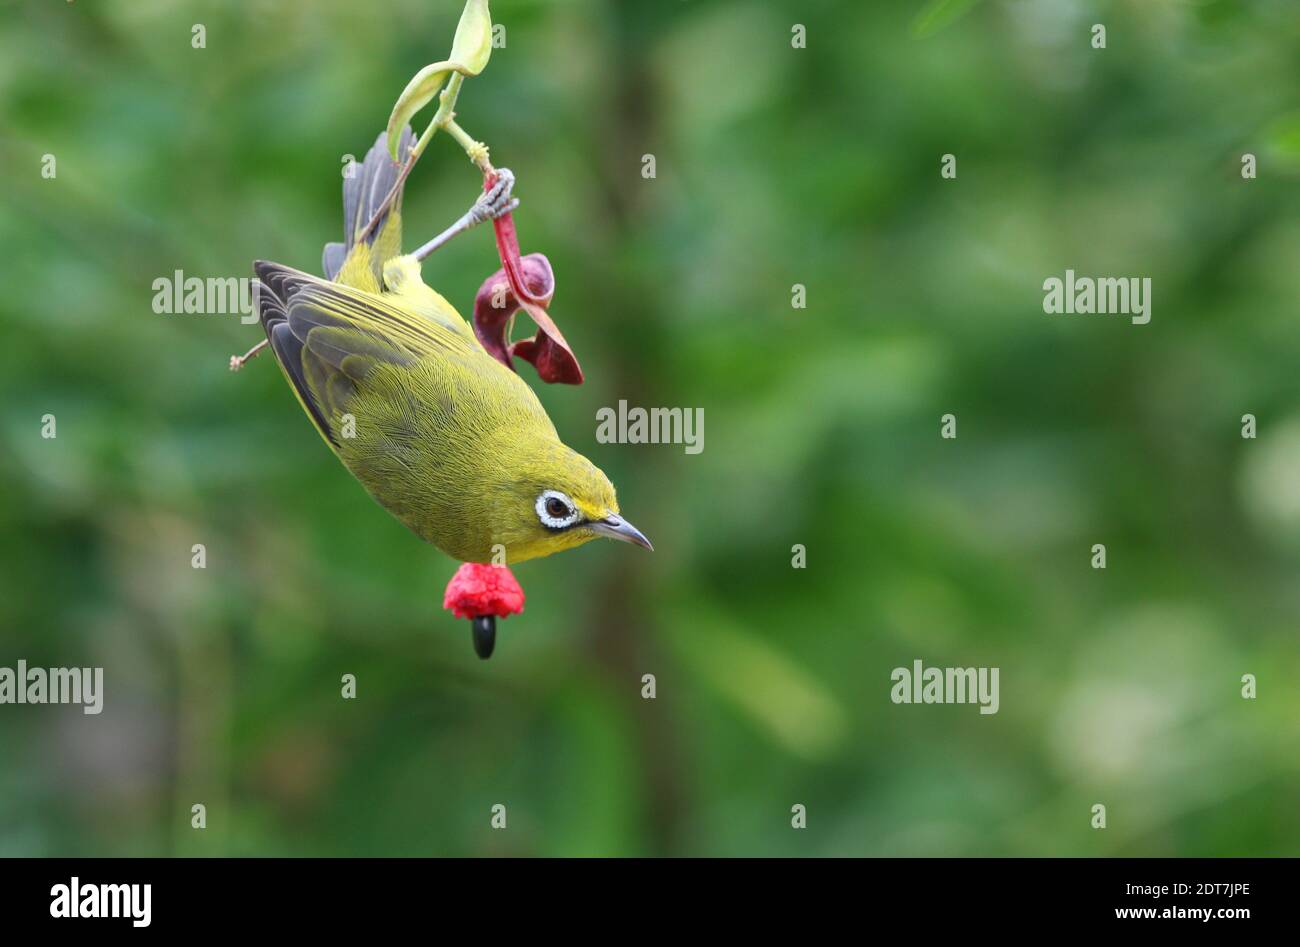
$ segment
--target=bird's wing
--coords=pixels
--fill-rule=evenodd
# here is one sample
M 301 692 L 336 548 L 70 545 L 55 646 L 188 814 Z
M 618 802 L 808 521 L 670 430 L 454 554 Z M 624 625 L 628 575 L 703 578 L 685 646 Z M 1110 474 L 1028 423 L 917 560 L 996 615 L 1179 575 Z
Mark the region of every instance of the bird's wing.
M 258 294 L 259 315 L 269 343 L 302 405 L 333 450 L 340 448 L 336 427 L 377 366 L 388 365 L 409 368 L 430 358 L 476 363 L 481 359 L 486 372 L 500 366 L 483 352 L 477 341 L 401 303 L 401 296 L 380 296 L 331 282 L 279 264 L 260 261 L 253 266 L 263 288 Z

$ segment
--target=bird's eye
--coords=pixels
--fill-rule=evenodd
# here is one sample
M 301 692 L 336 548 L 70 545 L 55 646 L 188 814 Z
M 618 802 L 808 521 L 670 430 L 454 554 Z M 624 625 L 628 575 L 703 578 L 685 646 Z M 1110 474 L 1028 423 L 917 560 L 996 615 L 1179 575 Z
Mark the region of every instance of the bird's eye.
M 545 490 L 538 498 L 536 505 L 536 510 L 540 520 L 544 526 L 553 529 L 562 529 L 572 525 L 578 520 L 578 513 L 570 499 L 561 492 L 554 490 Z

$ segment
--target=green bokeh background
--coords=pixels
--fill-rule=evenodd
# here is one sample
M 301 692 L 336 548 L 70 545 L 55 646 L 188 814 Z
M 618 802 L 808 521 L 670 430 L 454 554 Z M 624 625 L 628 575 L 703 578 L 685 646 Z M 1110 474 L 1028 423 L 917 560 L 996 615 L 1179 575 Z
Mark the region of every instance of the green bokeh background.
M 382 512 L 329 454 L 268 359 L 232 376 L 226 360 L 259 338 L 234 315 L 155 315 L 152 282 L 168 275 L 247 276 L 256 257 L 317 271 L 322 243 L 340 238 L 341 163 L 369 146 L 408 77 L 449 49 L 457 0 L 222 2 L 0 2 L 0 319 L 0 664 L 104 666 L 106 710 L 0 705 L 0 855 L 1283 855 L 1300 845 L 1300 390 L 1296 282 L 1300 245 L 1300 16 L 1293 2 L 895 2 L 492 0 L 508 42 L 460 96 L 460 121 L 518 175 L 522 246 L 548 254 L 558 275 L 554 313 L 588 372 L 585 386 L 539 391 L 565 440 L 607 470 L 656 553 L 603 542 L 517 568 L 529 606 L 504 624 L 491 662 L 474 658 L 467 626 L 439 609 L 454 564 Z M 409 241 L 429 238 L 470 204 L 478 180 L 454 142 L 438 137 L 413 174 L 405 202 Z M 1001 668 L 1001 711 L 890 703 L 890 670 L 914 661 Z M 1152 278 L 1152 321 L 1043 314 L 1042 282 L 1065 272 Z M 596 443 L 596 410 L 617 403 L 704 408 L 705 450 Z M 483 229 L 431 257 L 425 278 L 464 311 L 496 258 Z M 958 439 L 940 439 L 940 416 L 957 415 Z M 358 676 L 358 699 L 340 699 L 342 674 Z M 1107 544 L 1108 569 L 1090 568 L 1092 544 Z M 207 830 L 189 828 L 193 803 L 207 805 Z M 939 177 L 942 154 L 957 155 L 957 180 Z M 1109 808 L 1104 832 L 1089 827 L 1093 803 Z M 494 804 L 507 805 L 508 830 L 488 826 Z M 1258 156 L 1258 180 L 1240 176 L 1244 152 Z M 207 570 L 191 569 L 192 544 L 207 545 Z M 1107 25 L 1107 49 L 1090 48 L 1094 22 Z M 1240 697 L 1245 673 L 1258 676 L 1258 699 Z M 792 805 L 807 806 L 808 828 L 791 829 Z M 791 48 L 794 23 L 807 26 L 808 49 Z M 40 437 L 42 415 L 57 416 L 57 439 Z M 1258 439 L 1241 438 L 1245 413 L 1258 417 Z M 791 568 L 792 545 L 806 545 L 807 569 Z M 206 49 L 191 48 L 192 24 L 206 25 Z M 807 287 L 807 309 L 791 308 L 794 283 Z

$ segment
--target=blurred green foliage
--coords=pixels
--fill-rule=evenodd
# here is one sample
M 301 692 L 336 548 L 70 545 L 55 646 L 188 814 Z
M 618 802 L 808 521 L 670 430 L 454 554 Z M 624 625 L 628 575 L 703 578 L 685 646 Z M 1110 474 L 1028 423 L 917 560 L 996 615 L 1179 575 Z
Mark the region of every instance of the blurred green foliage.
M 373 141 L 409 76 L 445 54 L 460 10 L 456 2 L 0 2 L 0 287 L 0 437 L 0 664 L 104 665 L 107 706 L 99 718 L 70 707 L 0 707 L 0 854 L 1294 855 L 1299 841 L 1300 347 L 1294 288 L 1300 247 L 1300 18 L 1287 0 L 1108 3 L 1071 0 L 911 3 L 493 1 L 508 42 L 460 95 L 460 122 L 518 174 L 523 250 L 547 252 L 558 276 L 554 314 L 582 360 L 588 384 L 539 392 L 566 440 L 605 468 L 656 553 L 602 543 L 519 567 L 528 610 L 503 624 L 495 658 L 475 659 L 467 625 L 439 610 L 452 563 L 379 509 L 326 451 L 269 359 L 231 376 L 225 362 L 259 337 L 235 316 L 154 314 L 152 281 L 173 274 L 243 277 L 256 257 L 318 270 L 321 244 L 340 237 L 340 169 Z M 1042 281 L 1065 272 L 1153 278 L 1153 323 L 1043 314 Z M 425 240 L 465 210 L 479 183 L 454 143 L 436 138 L 406 192 L 407 241 Z M 1001 667 L 1001 710 L 891 704 L 889 674 L 912 662 Z M 595 443 L 595 411 L 618 402 L 704 408 L 705 450 Z M 464 310 L 496 261 L 488 233 L 479 230 L 426 262 L 425 278 Z M 494 803 L 508 805 L 509 830 L 488 828 Z M 958 415 L 957 440 L 939 439 L 940 415 Z M 1259 699 L 1239 697 L 1241 674 L 1258 675 Z M 1258 180 L 1240 178 L 1242 153 L 1258 155 Z M 1094 802 L 1110 810 L 1105 832 L 1088 827 Z M 207 804 L 208 829 L 189 829 L 193 803 Z M 1108 49 L 1089 47 L 1092 23 L 1107 24 Z M 342 674 L 358 675 L 358 699 L 340 699 Z M 942 154 L 957 155 L 957 180 L 939 178 Z M 1258 440 L 1239 436 L 1244 413 L 1259 417 Z M 790 829 L 793 804 L 808 806 L 808 829 Z M 207 570 L 190 568 L 192 544 L 207 545 Z M 1096 542 L 1110 554 L 1104 573 L 1088 566 Z M 790 307 L 792 284 L 807 286 L 808 309 Z M 791 48 L 792 24 L 807 26 L 808 49 Z M 640 698 L 644 673 L 657 675 L 657 699 Z M 807 569 L 790 568 L 793 544 L 807 546 Z M 57 439 L 40 438 L 45 413 L 57 415 Z M 191 48 L 192 24 L 206 25 L 206 49 Z

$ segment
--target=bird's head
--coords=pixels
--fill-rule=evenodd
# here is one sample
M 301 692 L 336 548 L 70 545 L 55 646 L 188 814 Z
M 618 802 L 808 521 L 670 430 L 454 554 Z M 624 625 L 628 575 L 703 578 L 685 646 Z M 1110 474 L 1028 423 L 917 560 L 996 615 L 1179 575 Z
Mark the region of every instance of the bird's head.
M 508 472 L 509 480 L 498 482 L 491 515 L 495 541 L 505 544 L 508 561 L 512 563 L 547 555 L 578 546 L 601 536 L 631 543 L 653 550 L 650 541 L 620 514 L 614 487 L 605 474 L 585 457 L 557 441 L 521 451 L 527 458 L 515 469 Z

